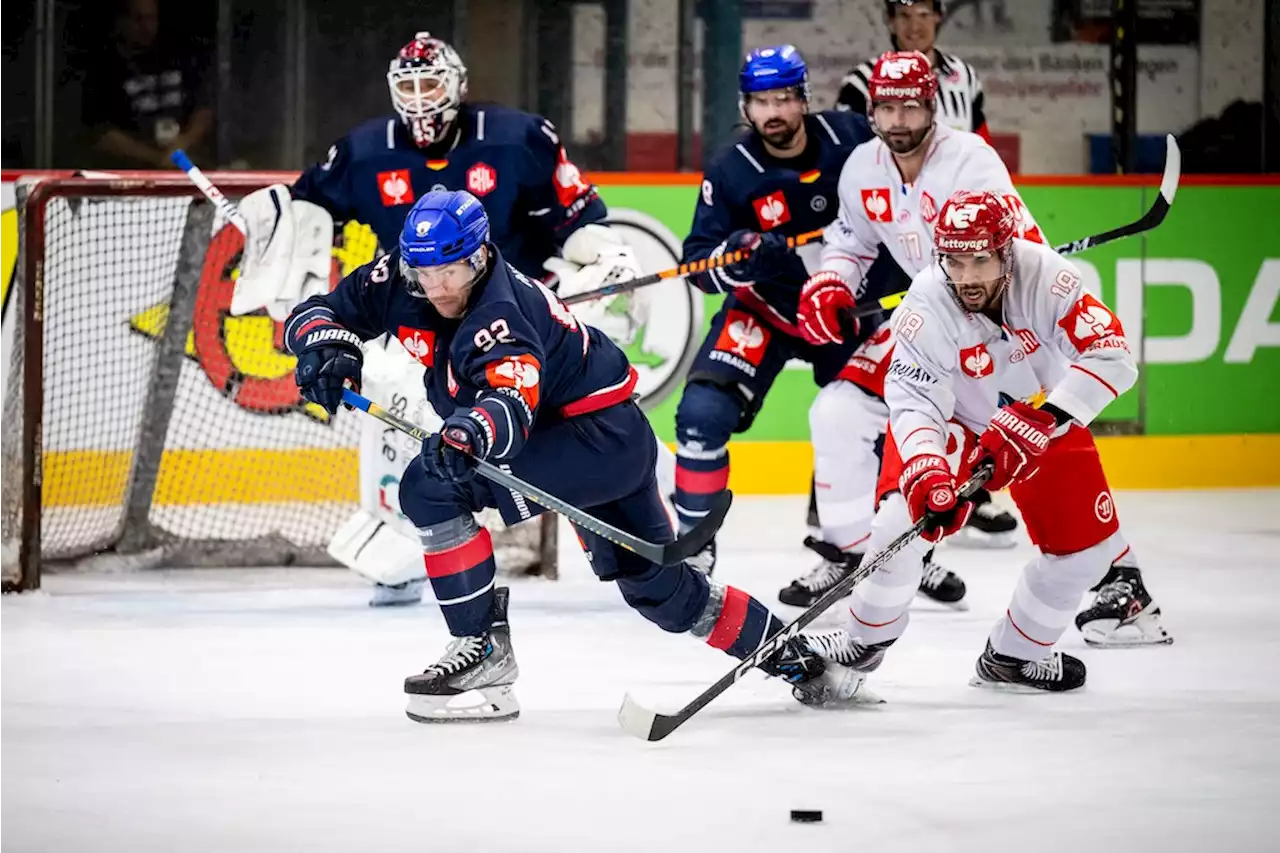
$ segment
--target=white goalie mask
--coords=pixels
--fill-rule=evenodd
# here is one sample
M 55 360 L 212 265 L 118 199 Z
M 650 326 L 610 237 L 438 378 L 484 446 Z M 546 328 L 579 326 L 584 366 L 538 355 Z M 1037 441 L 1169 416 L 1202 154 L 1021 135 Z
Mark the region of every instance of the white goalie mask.
M 413 40 L 404 46 L 390 64 L 387 78 L 393 106 L 410 130 L 417 145 L 426 147 L 445 138 L 449 131 L 467 94 L 467 70 L 456 50 L 448 44 L 424 31 L 416 34 Z

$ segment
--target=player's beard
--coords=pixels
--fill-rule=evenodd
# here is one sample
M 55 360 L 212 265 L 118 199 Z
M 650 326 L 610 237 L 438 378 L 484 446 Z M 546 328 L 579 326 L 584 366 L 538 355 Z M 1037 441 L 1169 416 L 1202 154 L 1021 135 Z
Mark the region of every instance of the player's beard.
M 881 138 L 894 155 L 907 156 L 919 150 L 934 129 L 932 121 L 927 127 L 917 130 L 910 130 L 894 128 L 880 133 Z
M 771 119 L 763 125 L 755 126 L 756 131 L 764 141 L 774 148 L 784 150 L 790 147 L 796 136 L 799 132 L 803 122 L 802 116 L 792 124 L 788 124 L 785 120 L 778 118 Z

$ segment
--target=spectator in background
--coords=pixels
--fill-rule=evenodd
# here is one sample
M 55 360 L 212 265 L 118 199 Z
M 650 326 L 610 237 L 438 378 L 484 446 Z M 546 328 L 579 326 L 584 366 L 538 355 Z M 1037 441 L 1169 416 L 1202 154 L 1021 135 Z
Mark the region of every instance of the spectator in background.
M 169 168 L 168 154 L 179 147 L 188 151 L 197 162 L 209 160 L 213 121 L 202 63 L 185 46 L 166 42 L 161 32 L 158 0 L 122 0 L 114 24 L 111 48 L 86 79 L 84 89 L 84 117 L 93 134 L 92 159 L 101 168 Z
M 976 72 L 968 63 L 953 55 L 938 50 L 935 45 L 937 31 L 943 19 L 943 0 L 885 0 L 885 14 L 893 50 L 919 51 L 929 58 L 939 82 L 937 101 L 937 121 L 953 128 L 976 133 L 991 142 L 984 111 L 984 94 Z M 867 82 L 878 55 L 854 67 L 843 79 L 835 108 L 868 115 Z

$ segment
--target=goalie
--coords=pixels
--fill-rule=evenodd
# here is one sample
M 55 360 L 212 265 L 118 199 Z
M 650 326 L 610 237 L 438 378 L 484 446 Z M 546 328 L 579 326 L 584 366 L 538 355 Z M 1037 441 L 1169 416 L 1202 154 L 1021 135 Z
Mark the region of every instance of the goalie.
M 355 220 L 369 225 L 384 250 L 395 246 L 405 217 L 417 198 L 433 190 L 466 190 L 482 202 L 492 227 L 492 238 L 508 262 L 525 274 L 546 279 L 564 296 L 639 274 L 634 252 L 603 222 L 608 210 L 596 191 L 569 159 L 552 124 L 541 117 L 494 105 L 467 102 L 467 69 L 452 46 L 421 31 L 391 61 L 387 79 L 395 113 L 365 122 L 330 147 L 325 161 L 306 169 L 291 188 L 280 183 L 248 195 L 239 206 L 249 226 L 231 310 L 238 315 L 262 309 L 281 322 L 300 301 L 328 292 L 335 222 Z M 412 454 L 383 439 L 383 430 L 372 421 L 364 426 L 360 448 L 361 510 L 336 533 L 329 549 L 332 556 L 375 582 L 372 606 L 420 602 L 424 584 L 416 533 L 400 513 L 396 485 Z M 407 414 L 428 425 L 436 420 L 425 397 L 421 374 L 429 353 L 386 336 L 366 344 L 368 394 L 401 403 Z M 505 570 L 521 571 L 537 560 L 537 547 L 501 549 Z M 609 299 L 581 305 L 583 321 L 609 330 Z M 631 327 L 646 321 L 643 295 L 631 295 L 626 319 Z

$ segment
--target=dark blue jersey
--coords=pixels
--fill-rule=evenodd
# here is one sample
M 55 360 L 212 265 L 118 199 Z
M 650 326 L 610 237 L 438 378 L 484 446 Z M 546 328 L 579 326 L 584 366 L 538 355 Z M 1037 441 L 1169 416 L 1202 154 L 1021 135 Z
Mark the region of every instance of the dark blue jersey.
M 603 220 L 608 212 L 601 198 L 566 155 L 553 126 L 541 117 L 494 105 L 465 103 L 458 112 L 456 131 L 449 141 L 428 149 L 418 148 L 398 115 L 362 123 L 329 149 L 327 161 L 308 168 L 293 185 L 292 196 L 326 208 L 338 222 L 353 219 L 370 225 L 384 251 L 396 246 L 405 216 L 416 198 L 433 189 L 467 190 L 483 203 L 491 224 L 491 239 L 500 247 L 509 262 L 528 275 L 541 276 L 543 261 L 555 255 L 567 236 L 583 224 Z
M 690 233 L 683 244 L 683 263 L 723 254 L 726 239 L 737 230 L 776 231 L 789 237 L 820 229 L 835 219 L 839 204 L 837 186 L 842 167 L 853 148 L 874 137 L 864 117 L 845 112 L 823 111 L 804 117 L 808 145 L 799 156 L 783 160 L 768 155 L 758 134 L 749 130 L 714 156 L 706 170 Z M 795 332 L 795 315 L 801 288 L 809 275 L 799 255 L 792 255 L 771 274 L 758 277 L 753 287 L 736 289 L 737 295 L 785 330 Z M 694 284 L 708 293 L 721 293 L 735 288 L 718 270 L 690 277 Z
M 399 248 L 351 272 L 331 293 L 299 303 L 285 325 L 286 345 L 296 353 L 312 335 L 324 335 L 327 328 L 344 327 L 365 340 L 387 333 L 397 338 L 408 352 L 427 368 L 424 380 L 428 400 L 442 418 L 458 409 L 472 407 L 483 413 L 479 420 L 490 432 L 491 459 L 505 460 L 518 453 L 536 422 L 552 422 L 602 409 L 630 398 L 638 377 L 621 350 L 599 330 L 581 323 L 547 287 L 507 265 L 491 243 L 491 265 L 472 290 L 465 315 L 458 319 L 443 318 L 425 298 L 411 296 L 399 271 Z

